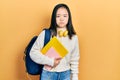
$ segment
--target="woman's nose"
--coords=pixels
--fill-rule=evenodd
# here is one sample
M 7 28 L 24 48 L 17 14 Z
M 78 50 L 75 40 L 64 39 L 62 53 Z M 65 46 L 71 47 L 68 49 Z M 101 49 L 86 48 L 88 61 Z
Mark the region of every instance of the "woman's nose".
M 60 17 L 60 20 L 63 21 L 65 19 L 62 17 Z

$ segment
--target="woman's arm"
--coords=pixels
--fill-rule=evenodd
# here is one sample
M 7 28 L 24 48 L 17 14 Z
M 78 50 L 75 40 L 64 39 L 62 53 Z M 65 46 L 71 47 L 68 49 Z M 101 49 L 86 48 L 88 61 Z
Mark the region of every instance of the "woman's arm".
M 46 56 L 41 53 L 41 49 L 42 49 L 44 44 L 45 30 L 41 32 L 35 42 L 32 48 L 31 47 L 30 55 L 31 59 L 35 62 L 39 64 L 47 65 L 52 66 L 54 66 L 54 59 L 52 58 L 50 58 Z
M 79 70 L 78 71 L 79 59 L 80 58 L 79 47 L 78 38 L 75 34 L 74 39 L 75 37 L 74 46 L 73 44 L 74 47 L 71 54 L 72 54 L 71 57 L 71 63 L 70 61 L 71 65 L 71 70 L 72 76 L 71 74 L 72 80 L 78 80 L 78 76 Z

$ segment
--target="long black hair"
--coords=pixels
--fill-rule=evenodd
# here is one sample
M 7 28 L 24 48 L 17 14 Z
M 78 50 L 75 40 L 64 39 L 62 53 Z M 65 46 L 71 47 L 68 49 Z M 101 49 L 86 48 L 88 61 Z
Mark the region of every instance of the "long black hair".
M 51 28 L 49 28 L 52 33 L 52 36 L 56 36 L 57 34 L 57 29 L 56 16 L 57 10 L 62 7 L 66 9 L 68 13 L 69 18 L 68 21 L 67 25 L 68 35 L 71 40 L 72 38 L 72 36 L 76 34 L 76 33 L 73 26 L 72 21 L 71 13 L 69 7 L 65 4 L 57 4 L 54 8 L 52 14 L 51 22 L 50 27 Z

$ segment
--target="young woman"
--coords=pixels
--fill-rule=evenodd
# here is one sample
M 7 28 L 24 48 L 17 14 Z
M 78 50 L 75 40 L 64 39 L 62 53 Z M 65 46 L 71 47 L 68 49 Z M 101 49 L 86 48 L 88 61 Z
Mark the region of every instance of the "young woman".
M 80 55 L 79 52 L 79 47 L 78 38 L 74 30 L 72 23 L 71 14 L 69 9 L 67 5 L 65 4 L 59 4 L 55 6 L 52 14 L 51 23 L 49 30 L 51 31 L 51 39 L 54 36 L 56 36 L 59 41 L 61 42 L 68 51 L 67 55 L 63 58 L 55 58 L 57 59 L 50 58 L 44 55 L 39 51 L 42 49 L 44 42 L 45 31 L 43 30 L 38 37 L 30 52 L 30 56 L 33 61 L 39 64 L 47 65 L 52 67 L 52 69 L 48 70 L 44 67 L 41 75 L 41 79 L 39 80 L 78 80 L 78 67 Z

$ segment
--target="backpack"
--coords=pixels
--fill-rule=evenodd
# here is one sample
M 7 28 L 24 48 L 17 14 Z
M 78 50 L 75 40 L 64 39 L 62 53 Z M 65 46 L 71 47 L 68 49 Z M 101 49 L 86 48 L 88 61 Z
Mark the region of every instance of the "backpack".
M 41 75 L 43 67 L 43 65 L 42 64 L 38 64 L 33 61 L 30 57 L 30 51 L 32 47 L 38 36 L 34 36 L 29 43 L 25 49 L 24 53 L 25 53 L 24 59 L 25 63 L 26 71 L 28 74 L 35 75 Z M 44 29 L 45 31 L 44 44 L 44 46 L 48 43 L 50 39 L 51 33 L 49 29 Z

